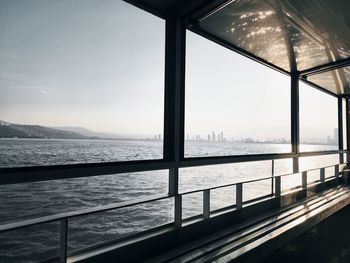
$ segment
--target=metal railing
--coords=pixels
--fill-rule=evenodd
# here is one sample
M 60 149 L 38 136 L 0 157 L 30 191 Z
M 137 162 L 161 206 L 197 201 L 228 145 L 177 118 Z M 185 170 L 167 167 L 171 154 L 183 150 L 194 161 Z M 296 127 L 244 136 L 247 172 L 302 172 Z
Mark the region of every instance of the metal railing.
M 278 175 L 274 175 L 274 160 L 272 160 L 272 176 L 238 182 L 221 185 L 217 186 L 179 193 L 153 196 L 133 201 L 103 205 L 91 208 L 45 216 L 32 219 L 24 220 L 17 222 L 0 225 L 0 232 L 3 232 L 51 222 L 60 222 L 60 252 L 59 254 L 60 262 L 67 262 L 68 232 L 69 219 L 104 212 L 153 202 L 169 198 L 174 198 L 174 223 L 175 228 L 181 228 L 184 221 L 182 217 L 183 215 L 182 202 L 183 196 L 195 193 L 202 193 L 203 198 L 202 215 L 203 220 L 210 218 L 213 212 L 211 209 L 211 200 L 210 195 L 213 190 L 221 189 L 227 187 L 235 186 L 235 203 L 230 206 L 238 210 L 242 209 L 245 205 L 257 200 L 260 200 L 266 198 L 277 198 L 281 196 L 283 192 L 296 189 L 296 188 L 287 189 L 283 191 L 281 186 L 283 177 L 301 175 L 301 183 L 296 187 L 302 189 L 307 189 L 309 185 L 318 182 L 322 184 L 326 182 L 325 172 L 327 168 L 334 168 L 334 173 L 331 177 L 338 177 L 340 169 L 344 164 L 339 164 L 333 165 L 301 171 L 297 173 L 290 173 Z M 263 181 L 270 181 L 272 186 L 271 194 L 260 196 L 256 198 L 245 201 L 243 197 L 244 193 L 244 185 Z M 308 173 L 316 170 L 320 171 L 319 180 L 307 183 Z

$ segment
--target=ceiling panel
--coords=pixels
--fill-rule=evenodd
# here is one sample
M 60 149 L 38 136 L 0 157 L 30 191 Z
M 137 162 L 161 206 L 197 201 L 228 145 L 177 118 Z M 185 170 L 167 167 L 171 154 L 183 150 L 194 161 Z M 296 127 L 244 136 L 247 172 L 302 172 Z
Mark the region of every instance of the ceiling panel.
M 295 69 L 299 71 L 311 68 L 341 59 L 350 57 L 350 28 L 349 17 L 347 13 L 350 8 L 350 1 L 340 0 L 320 0 L 316 1 L 294 0 L 237 0 L 229 2 L 208 15 L 202 17 L 199 21 L 199 28 L 224 40 L 288 71 Z
M 350 66 L 346 67 L 345 67 L 325 72 L 309 76 L 307 80 L 316 84 L 334 93 L 339 94 L 350 94 Z

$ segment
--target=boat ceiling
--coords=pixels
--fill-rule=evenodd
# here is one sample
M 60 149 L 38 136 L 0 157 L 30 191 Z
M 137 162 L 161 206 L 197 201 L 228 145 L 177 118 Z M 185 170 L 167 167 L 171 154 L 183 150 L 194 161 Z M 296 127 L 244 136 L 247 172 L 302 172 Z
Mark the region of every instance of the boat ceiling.
M 186 1 L 180 0 L 142 0 L 130 2 L 137 2 L 141 5 L 153 8 L 165 17 L 172 15 L 177 12 L 187 21 L 190 29 L 215 41 L 249 56 L 261 62 L 271 66 L 281 71 L 299 75 L 303 79 L 314 85 L 338 95 L 350 95 L 350 0 L 344 0 L 246 0 L 222 1 L 190 0 Z

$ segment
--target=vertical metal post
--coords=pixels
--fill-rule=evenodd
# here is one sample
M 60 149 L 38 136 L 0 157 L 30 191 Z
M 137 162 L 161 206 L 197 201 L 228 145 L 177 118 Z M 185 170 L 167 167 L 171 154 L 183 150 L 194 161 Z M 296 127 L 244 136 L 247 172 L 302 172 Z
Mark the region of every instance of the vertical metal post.
M 274 159 L 272 159 L 272 169 L 271 167 L 272 171 L 271 169 L 272 173 L 271 177 L 272 175 L 271 184 L 271 193 L 273 196 L 274 190 L 274 177 L 273 179 L 274 175 L 274 172 L 275 174 L 274 169 Z
M 302 174 L 302 188 L 305 189 L 307 188 L 307 171 L 303 171 Z
M 281 195 L 281 176 L 277 176 L 273 178 L 275 178 L 275 195 L 276 197 L 280 197 Z
M 243 205 L 243 185 L 242 183 L 238 183 L 237 185 L 236 183 L 236 209 L 238 210 L 242 209 Z
M 165 77 L 164 130 L 164 143 L 163 145 L 164 159 L 168 161 L 173 161 L 177 162 L 183 159 L 184 155 L 184 107 L 185 103 L 184 99 L 185 93 L 185 61 L 186 29 L 181 19 L 171 16 L 166 19 L 166 32 Z
M 170 196 L 174 196 L 178 194 L 179 175 L 179 169 L 177 168 L 172 168 L 170 169 L 169 170 L 169 178 L 168 189 L 168 193 Z
M 346 98 L 346 129 L 347 145 L 347 162 L 349 162 L 350 158 L 350 121 L 349 104 L 349 100 L 350 99 Z
M 339 150 L 343 150 L 344 149 L 343 136 L 343 109 L 342 111 L 343 105 L 342 100 L 343 100 L 341 96 L 339 96 L 338 99 L 338 142 Z M 345 154 L 341 153 L 339 155 L 339 161 L 341 164 L 344 163 L 344 155 Z
M 293 72 L 291 75 L 291 136 L 292 152 L 298 155 L 300 151 L 300 146 L 299 148 L 300 143 L 299 124 L 299 76 L 297 72 Z M 299 171 L 299 163 L 298 156 L 297 156 L 293 158 L 293 173 L 298 173 Z
M 60 222 L 60 245 L 59 262 L 62 263 L 66 263 L 67 261 L 67 253 L 68 235 L 68 220 L 67 218 L 65 219 L 61 219 Z
M 175 227 L 177 228 L 181 228 L 182 224 L 182 195 L 176 195 L 175 198 L 175 208 L 174 219 Z
M 325 168 L 321 168 L 320 171 L 320 181 L 321 183 L 325 183 Z
M 164 133 L 163 154 L 164 160 L 174 162 L 174 168 L 169 169 L 169 195 L 174 196 L 175 200 L 174 214 L 175 227 L 181 227 L 182 221 L 182 197 L 178 194 L 179 172 L 179 163 L 184 157 L 184 98 L 185 68 L 185 46 L 186 42 L 185 38 L 186 34 L 186 29 L 182 21 L 177 17 L 170 15 L 166 20 L 166 37 L 165 60 L 165 80 L 164 125 Z
M 210 190 L 204 190 L 203 193 L 203 214 L 204 218 L 210 218 Z
M 335 165 L 334 170 L 335 168 L 335 177 L 339 177 L 339 165 Z

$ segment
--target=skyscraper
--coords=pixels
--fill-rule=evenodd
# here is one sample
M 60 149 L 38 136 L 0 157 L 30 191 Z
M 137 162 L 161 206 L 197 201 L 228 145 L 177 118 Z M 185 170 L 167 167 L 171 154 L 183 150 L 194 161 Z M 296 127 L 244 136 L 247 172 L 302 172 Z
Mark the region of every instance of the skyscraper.
M 216 136 L 214 130 L 212 133 L 212 141 L 216 141 Z

